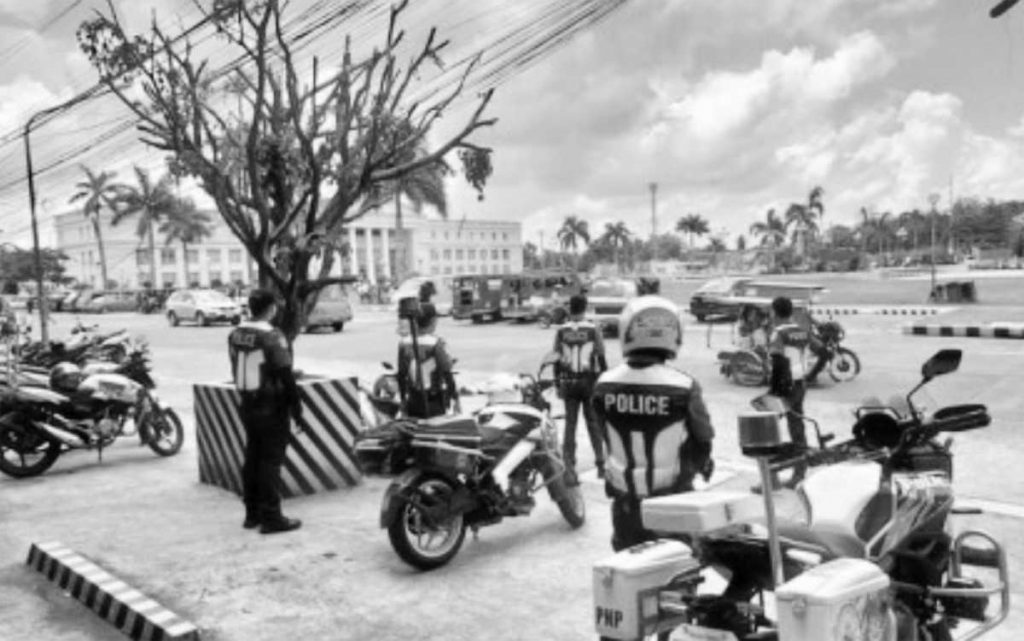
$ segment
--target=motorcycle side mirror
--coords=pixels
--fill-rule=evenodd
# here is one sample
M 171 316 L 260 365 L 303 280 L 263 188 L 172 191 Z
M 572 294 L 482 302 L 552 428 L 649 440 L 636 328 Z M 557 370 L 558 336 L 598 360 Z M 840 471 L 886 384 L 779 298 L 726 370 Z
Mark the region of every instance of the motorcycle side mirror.
M 381 364 L 384 369 L 389 371 L 394 369 L 394 368 L 391 363 L 386 361 L 382 361 Z
M 953 372 L 958 369 L 962 356 L 962 350 L 956 349 L 943 349 L 938 352 L 922 365 L 922 378 L 927 382 L 938 376 Z
M 549 366 L 558 363 L 561 359 L 560 355 L 556 352 L 553 351 L 546 354 L 543 358 L 541 362 L 541 367 Z

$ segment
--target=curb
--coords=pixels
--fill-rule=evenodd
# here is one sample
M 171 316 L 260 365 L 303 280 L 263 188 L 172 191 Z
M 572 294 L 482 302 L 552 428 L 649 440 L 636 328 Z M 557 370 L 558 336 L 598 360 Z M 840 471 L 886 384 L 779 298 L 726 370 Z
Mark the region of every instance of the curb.
M 817 315 L 862 315 L 919 316 L 937 315 L 951 311 L 955 308 L 925 307 L 880 307 L 876 308 L 866 307 L 811 307 L 811 313 Z
M 143 641 L 199 641 L 199 630 L 192 624 L 59 542 L 31 544 L 26 564 L 43 575 L 132 639 Z
M 1024 324 L 997 323 L 989 326 L 969 325 L 905 325 L 902 332 L 907 335 L 924 336 L 961 337 L 1004 338 L 1024 339 Z

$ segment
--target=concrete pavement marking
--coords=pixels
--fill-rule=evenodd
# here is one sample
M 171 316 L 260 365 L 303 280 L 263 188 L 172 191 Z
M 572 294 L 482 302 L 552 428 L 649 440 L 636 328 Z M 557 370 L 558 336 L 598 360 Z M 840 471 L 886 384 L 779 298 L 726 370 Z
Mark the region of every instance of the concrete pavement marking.
M 50 542 L 45 544 L 32 544 L 26 562 L 32 569 L 40 572 L 132 639 L 139 641 L 199 641 L 199 632 L 196 626 L 163 607 L 139 591 L 101 569 L 89 560 L 57 542 Z M 94 577 L 104 577 L 97 582 Z

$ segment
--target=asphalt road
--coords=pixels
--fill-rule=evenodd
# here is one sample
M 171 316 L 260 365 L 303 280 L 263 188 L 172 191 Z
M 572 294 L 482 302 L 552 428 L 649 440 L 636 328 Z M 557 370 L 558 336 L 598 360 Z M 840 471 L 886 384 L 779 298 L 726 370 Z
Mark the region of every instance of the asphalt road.
M 484 529 L 446 569 L 424 575 L 412 571 L 397 559 L 377 525 L 377 510 L 386 482 L 371 478 L 356 488 L 287 501 L 286 511 L 307 521 L 302 531 L 270 538 L 241 530 L 241 503 L 230 493 L 198 483 L 190 384 L 227 379 L 226 327 L 172 329 L 158 316 L 110 315 L 93 319 L 107 328 L 124 327 L 147 336 L 153 348 L 155 372 L 163 394 L 186 420 L 187 442 L 179 456 L 162 460 L 126 440 L 105 452 L 102 463 L 91 453 L 70 453 L 43 477 L 21 481 L 0 477 L 0 632 L 1 639 L 116 639 L 122 636 L 23 567 L 30 542 L 61 540 L 200 625 L 204 639 L 410 639 L 578 639 L 593 638 L 590 616 L 590 566 L 609 552 L 607 503 L 597 482 L 585 482 L 589 523 L 580 531 L 570 531 L 549 501 L 541 499 L 533 515 Z M 905 393 L 916 383 L 921 363 L 940 347 L 960 347 L 966 352 L 960 371 L 930 384 L 928 393 L 943 404 L 978 402 L 988 404 L 994 421 L 988 429 L 958 435 L 955 442 L 957 495 L 991 500 L 1002 513 L 970 517 L 962 526 L 989 528 L 1007 543 L 1015 576 L 1024 570 L 1017 538 L 1021 522 L 1012 516 L 1024 502 L 1024 476 L 1016 471 L 1024 449 L 1024 424 L 1017 371 L 1024 358 L 1024 341 L 909 337 L 898 332 L 906 317 L 846 317 L 847 345 L 860 355 L 865 369 L 856 381 L 811 389 L 806 411 L 841 437 L 849 433 L 852 409 L 866 396 Z M 715 448 L 723 472 L 716 481 L 742 487 L 751 481 L 743 460 L 735 443 L 735 421 L 757 391 L 733 386 L 718 374 L 714 354 L 729 343 L 729 328 L 712 328 L 709 348 L 706 326 L 690 325 L 678 364 L 700 380 L 718 432 Z M 479 382 L 494 373 L 532 371 L 552 344 L 553 332 L 530 325 L 474 325 L 445 319 L 440 328 L 458 359 L 462 382 Z M 296 344 L 297 365 L 310 373 L 356 374 L 368 382 L 381 371 L 378 361 L 395 358 L 395 322 L 387 313 L 357 311 L 357 318 L 341 333 L 302 336 Z M 1016 611 L 1010 622 L 987 639 L 1006 639 L 1024 620 Z M 73 319 L 58 315 L 52 333 L 59 336 Z M 617 340 L 608 343 L 611 362 L 619 362 Z M 583 468 L 590 452 L 581 433 Z

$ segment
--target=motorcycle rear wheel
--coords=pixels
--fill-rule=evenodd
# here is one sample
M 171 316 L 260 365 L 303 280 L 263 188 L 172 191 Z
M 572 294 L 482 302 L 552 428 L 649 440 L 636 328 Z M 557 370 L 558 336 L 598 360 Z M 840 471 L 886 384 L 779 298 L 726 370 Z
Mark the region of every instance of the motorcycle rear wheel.
M 149 438 L 147 444 L 155 453 L 161 456 L 171 456 L 175 454 L 181 449 L 184 439 L 184 432 L 182 422 L 174 410 L 169 409 L 155 409 L 149 414 L 148 421 Z
M 847 382 L 851 381 L 859 374 L 861 367 L 859 359 L 855 353 L 847 348 L 839 347 L 828 365 L 828 372 L 830 377 L 837 382 Z
M 566 481 L 565 473 L 557 476 L 553 465 L 549 465 L 544 471 L 544 476 L 547 483 L 547 489 L 550 497 L 557 506 L 560 512 L 572 529 L 577 529 L 585 523 L 585 503 L 580 485 L 569 485 Z
M 402 501 L 402 506 L 388 527 L 388 536 L 393 549 L 403 561 L 420 570 L 432 570 L 447 564 L 459 551 L 465 538 L 466 525 L 462 514 L 451 515 L 442 523 L 431 523 L 431 515 L 424 513 L 423 509 L 445 511 L 455 492 L 455 488 L 449 480 L 437 477 L 424 477 L 411 487 L 404 489 L 394 500 Z M 435 541 L 440 536 L 440 542 Z
M 0 429 L 0 472 L 15 478 L 25 478 L 41 474 L 51 467 L 61 453 L 61 447 L 58 443 L 44 439 L 40 434 L 17 427 L 2 425 Z M 30 462 L 26 456 L 33 457 Z

